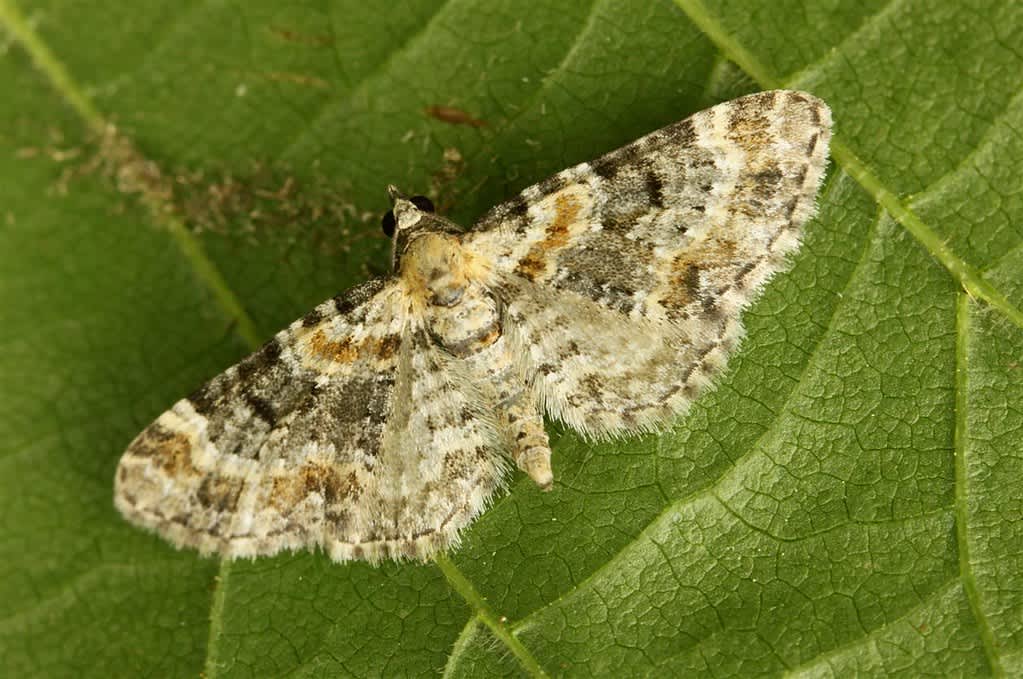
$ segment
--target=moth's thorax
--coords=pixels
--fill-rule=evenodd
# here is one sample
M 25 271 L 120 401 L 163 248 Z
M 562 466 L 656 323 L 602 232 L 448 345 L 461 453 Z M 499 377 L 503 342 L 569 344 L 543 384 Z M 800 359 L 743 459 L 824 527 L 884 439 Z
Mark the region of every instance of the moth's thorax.
M 452 307 L 460 303 L 472 281 L 482 278 L 485 274 L 485 267 L 481 266 L 480 260 L 465 249 L 458 235 L 445 233 L 426 233 L 418 236 L 409 243 L 400 261 L 399 275 L 416 306 Z
M 451 306 L 458 303 L 464 292 L 467 282 L 462 247 L 455 236 L 436 233 L 428 233 L 419 236 L 409 243 L 400 263 L 400 275 L 414 301 L 428 305 Z
M 485 284 L 486 267 L 481 266 L 480 261 L 465 249 L 458 235 L 439 233 L 429 233 L 419 236 L 409 244 L 401 260 L 400 276 L 413 303 L 413 312 L 434 338 L 451 353 L 460 356 L 467 356 L 493 343 L 501 336 L 499 304 Z
M 419 208 L 412 201 L 399 198 L 395 202 L 392 210 L 395 222 L 392 243 L 392 270 L 401 272 L 401 262 L 407 255 L 414 242 L 429 234 L 452 236 L 458 237 L 462 234 L 463 230 L 460 226 L 443 217 Z

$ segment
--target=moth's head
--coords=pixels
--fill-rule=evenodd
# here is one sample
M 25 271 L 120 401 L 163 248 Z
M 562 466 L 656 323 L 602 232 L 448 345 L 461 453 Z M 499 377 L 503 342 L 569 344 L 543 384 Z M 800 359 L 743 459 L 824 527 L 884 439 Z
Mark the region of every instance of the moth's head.
M 409 244 L 420 235 L 437 232 L 457 234 L 462 232 L 458 226 L 434 213 L 434 206 L 430 199 L 422 195 L 408 196 L 399 191 L 394 185 L 388 185 L 388 193 L 392 201 L 392 209 L 382 217 L 382 227 L 385 234 L 392 239 L 392 269 L 396 271 L 402 255 L 407 249 Z

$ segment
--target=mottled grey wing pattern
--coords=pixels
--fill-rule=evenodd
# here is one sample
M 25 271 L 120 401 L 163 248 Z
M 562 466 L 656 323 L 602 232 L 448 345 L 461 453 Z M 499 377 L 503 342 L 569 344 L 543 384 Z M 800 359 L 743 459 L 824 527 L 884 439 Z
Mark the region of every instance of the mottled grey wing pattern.
M 165 412 L 133 441 L 120 462 L 115 481 L 115 504 L 126 517 L 157 532 L 177 545 L 226 556 L 268 555 L 285 549 L 324 548 L 335 560 L 413 556 L 422 558 L 456 540 L 458 531 L 480 511 L 501 482 L 501 460 L 478 461 L 483 447 L 493 445 L 487 419 L 474 410 L 464 386 L 448 384 L 441 357 L 424 335 L 407 328 L 403 292 L 395 281 L 373 280 L 323 304 L 273 338 L 265 346 Z M 454 441 L 444 437 L 455 426 L 464 435 Z M 410 403 L 430 404 L 413 410 Z
M 824 173 L 830 136 L 830 111 L 823 102 L 803 92 L 773 91 L 748 96 L 705 110 L 598 159 L 563 171 L 489 211 L 466 237 L 467 246 L 483 255 L 494 267 L 491 284 L 505 292 L 507 311 L 535 365 L 548 412 L 589 434 L 604 435 L 636 428 L 653 428 L 684 408 L 724 365 L 728 353 L 743 334 L 739 313 L 798 246 L 802 225 L 814 214 L 816 194 Z M 579 323 L 590 326 L 592 334 L 578 333 Z
M 494 209 L 467 234 L 391 186 L 395 277 L 366 283 L 316 308 L 253 354 L 162 414 L 131 443 L 116 472 L 115 503 L 125 516 L 178 544 L 229 557 L 267 555 L 284 549 L 323 548 L 334 560 L 427 557 L 458 540 L 459 531 L 481 512 L 502 482 L 505 452 L 544 490 L 555 480 L 540 408 L 586 434 L 598 436 L 658 428 L 682 411 L 721 368 L 742 333 L 741 312 L 798 245 L 801 226 L 811 216 L 827 158 L 831 114 L 822 102 L 804 93 L 779 91 L 757 94 L 716 106 L 593 161 L 565 170 Z

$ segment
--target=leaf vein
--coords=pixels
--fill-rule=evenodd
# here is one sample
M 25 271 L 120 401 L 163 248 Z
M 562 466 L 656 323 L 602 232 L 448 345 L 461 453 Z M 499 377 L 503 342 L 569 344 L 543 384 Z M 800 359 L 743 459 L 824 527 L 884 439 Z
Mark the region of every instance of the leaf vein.
M 82 591 L 105 584 L 102 577 L 112 572 L 121 572 L 134 575 L 138 569 L 137 564 L 111 562 L 97 564 L 86 570 L 73 576 L 62 584 L 60 588 L 51 593 L 44 598 L 33 601 L 30 605 L 15 610 L 10 614 L 0 619 L 0 631 L 7 628 L 24 629 L 26 620 L 45 613 L 48 618 L 55 619 L 68 608 L 82 601 Z
M 369 71 L 353 83 L 349 92 L 343 95 L 345 100 L 352 101 L 358 99 L 360 93 L 365 91 L 374 80 L 379 77 L 393 64 L 400 55 L 408 51 L 415 42 L 422 39 L 429 33 L 437 20 L 451 4 L 454 0 L 447 0 L 413 33 L 402 43 L 393 49 Z M 323 120 L 335 110 L 336 98 L 330 97 L 324 99 L 317 109 L 312 114 L 305 126 L 297 129 L 290 139 L 283 143 L 276 157 L 280 160 L 301 143 L 304 137 L 308 134 Z
M 446 555 L 440 554 L 434 557 L 434 562 L 448 581 L 449 585 L 475 610 L 476 615 L 513 654 L 529 674 L 535 677 L 548 677 L 547 673 L 533 655 L 515 635 L 511 626 L 499 619 L 471 582 Z
M 833 46 L 824 57 L 808 64 L 798 71 L 787 76 L 786 81 L 791 84 L 806 81 L 813 81 L 818 72 L 822 71 L 824 66 L 844 53 L 846 47 L 861 42 L 868 33 L 876 27 L 878 23 L 900 9 L 905 4 L 905 0 L 889 0 L 888 4 L 873 13 L 854 30 Z
M 860 160 L 848 146 L 836 135 L 832 140 L 831 148 L 834 161 L 856 180 L 862 188 L 920 243 L 970 294 L 985 301 L 1002 313 L 1018 327 L 1023 328 L 1023 312 L 1012 304 L 999 290 L 963 260 L 904 202 L 875 175 L 867 164 Z M 700 0 L 674 0 L 696 26 L 727 56 L 763 87 L 774 88 L 785 86 L 754 55 L 726 31 Z
M 260 334 L 251 318 L 212 260 L 208 257 L 198 239 L 180 220 L 172 217 L 165 200 L 159 198 L 151 192 L 142 192 L 139 197 L 147 208 L 153 221 L 171 234 L 198 279 L 211 291 L 216 302 L 235 325 L 237 334 L 253 349 L 261 343 Z M 0 0 L 0 24 L 5 25 L 25 50 L 54 90 L 72 107 L 93 134 L 101 137 L 110 133 L 111 127 L 104 117 L 87 97 L 63 64 L 26 20 L 12 0 Z M 205 668 L 205 675 L 211 679 L 216 676 L 217 653 L 223 622 L 223 611 L 226 597 L 225 590 L 231 567 L 229 561 L 222 559 L 212 596 Z
M 847 651 L 869 644 L 872 651 L 881 659 L 881 654 L 877 654 L 875 642 L 879 640 L 894 626 L 925 610 L 932 603 L 949 595 L 960 583 L 959 579 L 953 577 L 948 580 L 940 587 L 934 590 L 928 598 L 922 598 L 920 602 L 894 619 L 865 633 L 863 637 L 833 648 L 813 658 L 786 672 L 783 676 L 788 677 L 810 676 L 815 677 L 820 676 L 817 666 L 841 655 Z
M 554 75 L 566 71 L 574 56 L 590 31 L 593 27 L 597 13 L 597 8 L 603 0 L 594 0 L 591 5 L 586 18 L 581 24 L 579 30 L 573 37 L 571 42 L 562 57 L 556 65 L 545 72 L 538 85 L 533 91 L 511 115 L 507 116 L 495 130 L 495 136 L 507 133 L 514 125 L 520 119 L 533 109 L 536 103 L 552 84 Z M 467 164 L 471 164 L 475 161 L 485 152 L 486 148 L 480 148 L 466 159 Z M 479 190 L 483 185 L 478 183 L 467 195 Z
M 472 633 L 481 622 L 480 617 L 477 613 L 468 619 L 452 646 L 442 675 L 442 679 L 446 679 L 455 676 L 456 666 L 454 661 L 469 647 Z
M 250 317 L 215 265 L 205 252 L 196 236 L 178 219 L 173 216 L 166 199 L 158 196 L 156 192 L 141 191 L 139 196 L 154 222 L 170 233 L 199 280 L 212 292 L 217 304 L 234 323 L 239 335 L 253 349 L 261 343 L 261 335 Z M 54 90 L 73 108 L 93 134 L 101 138 L 110 135 L 115 130 L 86 96 L 65 67 L 35 30 L 31 28 L 21 12 L 11 0 L 0 0 L 0 25 L 5 25 L 25 50 Z M 127 161 L 134 163 L 144 159 L 133 155 Z
M 996 677 L 1005 677 L 1006 673 L 997 650 L 997 643 L 990 622 L 985 614 L 982 604 L 982 599 L 971 564 L 968 528 L 968 495 L 970 487 L 966 458 L 968 445 L 969 370 L 968 365 L 970 334 L 970 301 L 968 295 L 959 292 L 956 309 L 955 408 L 954 452 L 955 456 L 955 495 L 954 510 L 959 572 L 969 606 L 977 624 L 985 655 Z
M 925 206 L 933 200 L 941 196 L 946 185 L 954 182 L 974 159 L 997 146 L 1000 140 L 993 138 L 996 132 L 1003 127 L 1013 129 L 1005 122 L 1012 118 L 1014 114 L 1018 117 L 1019 113 L 1018 109 L 1023 108 L 1023 90 L 1020 90 L 1008 103 L 1003 111 L 996 117 L 989 124 L 975 146 L 959 160 L 955 167 L 951 169 L 933 181 L 909 201 L 913 207 Z
M 865 237 L 859 260 L 850 272 L 841 292 L 835 294 L 837 301 L 820 340 L 815 343 L 813 351 L 808 355 L 799 378 L 793 385 L 770 424 L 750 447 L 750 451 L 757 449 L 775 430 L 780 423 L 780 413 L 785 412 L 792 402 L 792 398 L 799 390 L 824 343 L 822 339 L 832 332 L 838 317 L 838 312 L 850 297 L 845 294 L 866 263 L 870 243 L 877 233 L 883 213 L 880 210 Z M 619 555 L 629 547 L 636 544 L 642 539 L 652 539 L 648 536 L 663 519 L 677 513 L 678 509 L 703 497 L 716 497 L 716 490 L 747 456 L 748 451 L 721 472 L 717 479 L 701 486 L 667 504 L 663 510 L 651 519 L 635 537 L 619 549 Z M 594 581 L 615 564 L 615 558 L 611 558 L 590 573 L 574 587 L 565 591 L 558 597 L 514 624 L 513 628 L 519 628 L 541 612 L 556 605 L 589 583 Z M 838 180 L 831 176 L 822 191 L 822 199 L 826 197 Z

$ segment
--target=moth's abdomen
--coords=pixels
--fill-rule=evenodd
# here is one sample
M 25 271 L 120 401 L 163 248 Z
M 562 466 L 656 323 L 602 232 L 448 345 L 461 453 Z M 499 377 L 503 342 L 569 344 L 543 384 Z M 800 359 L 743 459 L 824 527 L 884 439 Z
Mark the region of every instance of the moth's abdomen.
M 467 376 L 484 401 L 490 406 L 495 426 L 505 443 L 506 450 L 520 469 L 527 473 L 541 489 L 549 490 L 553 482 L 550 460 L 551 453 L 538 404 L 537 392 L 529 386 L 531 382 L 520 346 L 513 336 L 505 334 L 502 303 L 480 283 L 469 285 L 459 304 L 449 307 L 432 306 L 427 309 L 426 320 L 433 340 L 458 362 L 458 366 L 448 364 L 451 370 Z

